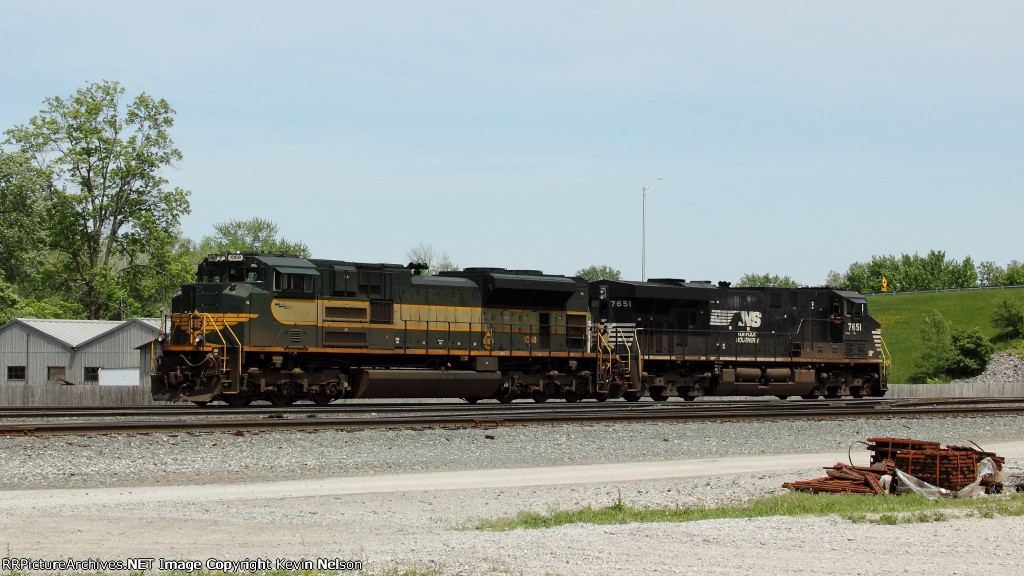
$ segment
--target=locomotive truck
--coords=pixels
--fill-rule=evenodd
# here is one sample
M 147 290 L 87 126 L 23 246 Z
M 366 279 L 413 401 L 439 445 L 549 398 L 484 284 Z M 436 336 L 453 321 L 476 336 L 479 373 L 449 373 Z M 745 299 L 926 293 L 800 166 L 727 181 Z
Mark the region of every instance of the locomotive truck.
M 602 280 L 595 282 L 537 271 L 479 267 L 425 276 L 423 266 L 308 259 L 287 254 L 212 254 L 199 264 L 196 282 L 182 286 L 153 346 L 152 393 L 155 400 L 180 400 L 203 404 L 217 399 L 236 406 L 263 399 L 280 406 L 304 399 L 323 405 L 339 398 L 463 398 L 471 402 L 491 398 L 507 403 L 519 398 L 579 400 L 692 398 L 716 395 L 880 396 L 886 392 L 884 347 L 878 323 L 867 314 L 865 299 L 857 293 L 821 288 L 744 288 L 668 279 L 634 282 Z

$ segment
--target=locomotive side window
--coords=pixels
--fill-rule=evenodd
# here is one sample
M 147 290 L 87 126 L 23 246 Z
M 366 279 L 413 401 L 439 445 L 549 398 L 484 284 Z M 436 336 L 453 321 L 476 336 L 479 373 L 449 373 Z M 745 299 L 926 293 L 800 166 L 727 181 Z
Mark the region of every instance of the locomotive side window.
M 285 272 L 275 271 L 274 290 L 279 291 L 298 292 L 311 293 L 313 290 L 313 276 L 308 274 L 283 273 Z

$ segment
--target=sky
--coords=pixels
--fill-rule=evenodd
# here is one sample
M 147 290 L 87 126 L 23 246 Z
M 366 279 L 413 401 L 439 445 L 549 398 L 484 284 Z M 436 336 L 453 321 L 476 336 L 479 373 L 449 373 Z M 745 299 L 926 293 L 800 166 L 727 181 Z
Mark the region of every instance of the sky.
M 774 273 L 811 285 L 877 255 L 945 251 L 948 258 L 1005 263 L 1021 259 L 1024 163 L 1024 2 L 641 1 L 442 1 L 148 2 L 0 1 L 0 131 L 28 122 L 51 96 L 68 96 L 90 83 L 111 79 L 125 87 L 127 100 L 142 92 L 168 101 L 176 112 L 171 136 L 185 159 L 162 173 L 172 186 L 191 190 L 191 213 L 182 219 L 182 234 L 198 241 L 220 222 L 260 217 L 276 222 L 284 239 L 306 243 L 316 258 L 405 264 L 410 249 L 426 243 L 458 265 L 531 269 L 566 275 L 591 265 L 610 265 L 629 279 L 665 277 L 734 282 L 746 273 Z

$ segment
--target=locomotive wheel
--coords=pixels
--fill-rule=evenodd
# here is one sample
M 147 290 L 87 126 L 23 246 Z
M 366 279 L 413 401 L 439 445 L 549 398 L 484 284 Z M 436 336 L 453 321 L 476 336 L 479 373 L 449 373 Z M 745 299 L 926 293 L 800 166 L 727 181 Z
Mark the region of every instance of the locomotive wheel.
M 683 394 L 683 399 L 688 402 L 691 402 L 696 400 L 697 396 L 692 394 Z
M 807 400 L 814 400 L 818 398 L 818 394 L 808 394 L 806 395 L 802 395 L 801 398 Z
M 291 395 L 283 393 L 270 393 L 268 396 L 269 401 L 275 406 L 281 407 L 289 405 L 294 402 L 294 397 Z
M 660 402 L 665 402 L 668 398 L 667 394 L 665 394 L 664 390 L 651 390 L 650 396 L 653 401 Z
M 623 398 L 628 402 L 638 402 L 641 396 L 639 391 L 628 391 L 623 394 Z
M 471 397 L 468 397 L 464 398 L 465 401 L 471 404 L 476 404 L 480 399 L 481 398 Z
M 192 401 L 193 404 L 200 407 L 205 406 L 208 404 L 208 401 Z
M 516 397 L 509 391 L 499 391 L 496 396 L 498 401 L 503 404 L 508 404 L 512 402 Z
M 235 407 L 240 407 L 245 406 L 251 403 L 252 397 L 247 394 L 233 394 L 223 396 L 222 399 L 229 405 Z
M 597 393 L 593 396 L 597 402 L 603 402 L 607 401 L 609 397 L 608 393 Z
M 322 406 L 326 406 L 330 404 L 333 399 L 332 395 L 326 392 L 316 392 L 311 394 L 311 398 L 316 405 Z
M 580 395 L 576 391 L 570 390 L 566 390 L 564 394 L 564 398 L 567 403 L 577 403 L 580 399 Z
M 789 396 L 787 395 L 777 395 L 777 398 L 780 400 L 787 400 Z
M 543 403 L 547 401 L 549 397 L 546 393 L 539 391 L 532 393 L 533 400 L 537 403 Z

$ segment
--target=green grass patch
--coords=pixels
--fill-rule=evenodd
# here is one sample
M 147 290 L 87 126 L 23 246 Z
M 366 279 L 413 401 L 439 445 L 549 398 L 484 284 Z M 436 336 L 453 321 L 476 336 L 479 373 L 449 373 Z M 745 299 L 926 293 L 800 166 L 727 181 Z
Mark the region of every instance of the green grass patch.
M 523 511 L 512 517 L 476 520 L 473 529 L 488 531 L 504 531 L 522 528 L 546 528 L 576 523 L 597 524 L 622 524 L 640 522 L 688 522 L 719 519 L 788 516 L 838 516 L 852 522 L 886 524 L 941 521 L 953 517 L 1024 516 L 1024 494 L 960 500 L 930 500 L 920 495 L 883 496 L 812 494 L 794 492 L 784 495 L 763 497 L 738 504 L 709 507 L 634 508 L 619 501 L 613 505 L 596 509 L 589 506 L 573 510 L 556 510 L 546 513 Z
M 924 316 L 936 309 L 952 326 L 966 329 L 977 328 L 990 340 L 999 334 L 991 324 L 991 317 L 997 303 L 1004 298 L 1014 300 L 1024 306 L 1024 288 L 1011 288 L 911 294 L 867 295 L 869 313 L 881 323 L 882 334 L 892 358 L 892 370 L 889 376 L 889 383 L 913 383 L 917 363 L 923 351 L 921 328 Z M 1011 343 L 995 341 L 998 350 L 1007 350 Z

